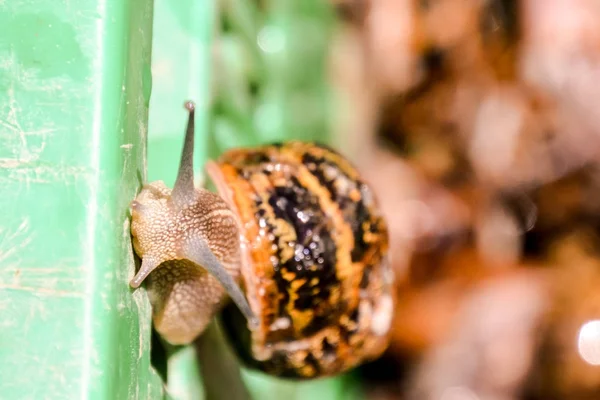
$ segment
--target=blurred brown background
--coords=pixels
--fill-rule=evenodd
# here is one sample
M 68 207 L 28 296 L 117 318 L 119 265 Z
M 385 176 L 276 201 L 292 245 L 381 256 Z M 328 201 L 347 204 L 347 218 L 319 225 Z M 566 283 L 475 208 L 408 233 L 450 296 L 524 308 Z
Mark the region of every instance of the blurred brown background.
M 398 281 L 398 304 L 391 347 L 384 358 L 362 368 L 361 373 L 368 381 L 370 399 L 506 400 L 600 399 L 600 168 L 600 2 L 596 0 L 371 0 L 336 0 L 341 27 L 333 48 L 331 73 L 342 108 L 336 123 L 337 140 L 347 148 L 374 188 L 390 224 L 392 256 Z

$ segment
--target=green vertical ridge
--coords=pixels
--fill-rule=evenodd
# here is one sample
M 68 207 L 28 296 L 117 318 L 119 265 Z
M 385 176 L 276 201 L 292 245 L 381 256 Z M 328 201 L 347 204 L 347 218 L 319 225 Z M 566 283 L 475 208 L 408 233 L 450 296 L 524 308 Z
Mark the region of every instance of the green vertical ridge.
M 131 292 L 127 283 L 135 268 L 130 242 L 128 204 L 138 190 L 144 167 L 148 104 L 151 86 L 150 63 L 152 28 L 152 0 L 25 1 L 0 2 L 0 207 L 2 217 L 0 236 L 0 397 L 11 399 L 142 399 L 162 397 L 162 384 L 150 365 L 150 306 L 143 291 Z

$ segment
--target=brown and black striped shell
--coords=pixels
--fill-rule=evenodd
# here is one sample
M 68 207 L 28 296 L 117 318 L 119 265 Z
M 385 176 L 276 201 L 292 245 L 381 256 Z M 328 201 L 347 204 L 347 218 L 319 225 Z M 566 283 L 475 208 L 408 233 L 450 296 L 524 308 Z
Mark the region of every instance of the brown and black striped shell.
M 248 149 L 236 149 L 226 152 L 218 161 L 207 164 L 207 170 L 219 193 L 239 217 L 242 240 L 242 284 L 250 305 L 260 322 L 258 330 L 248 331 L 244 320 L 235 307 L 229 307 L 223 315 L 226 329 L 241 358 L 250 366 L 276 376 L 300 378 L 312 378 L 340 373 L 378 356 L 385 350 L 395 301 L 392 288 L 392 274 L 388 260 L 388 230 L 368 185 L 362 181 L 357 171 L 343 156 L 327 147 L 313 143 L 289 142 Z

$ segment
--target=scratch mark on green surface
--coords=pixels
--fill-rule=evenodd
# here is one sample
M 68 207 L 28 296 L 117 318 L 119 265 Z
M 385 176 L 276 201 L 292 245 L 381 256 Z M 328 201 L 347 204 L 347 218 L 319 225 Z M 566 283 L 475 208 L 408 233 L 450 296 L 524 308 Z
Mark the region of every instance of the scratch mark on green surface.
M 61 183 L 66 185 L 71 184 L 82 178 L 88 178 L 93 172 L 90 167 L 83 167 L 51 164 L 53 165 L 41 165 L 37 164 L 37 166 L 25 167 L 18 166 L 13 168 L 7 168 L 8 173 L 7 176 L 0 176 L 0 184 L 11 184 L 16 181 L 30 184 L 33 183 Z M 0 168 L 3 166 L 0 163 Z
M 0 283 L 0 290 L 11 290 L 18 291 L 31 292 L 37 294 L 50 296 L 57 297 L 71 297 L 82 298 L 84 297 L 84 293 L 66 291 L 62 290 L 57 290 L 49 289 L 41 287 L 32 287 L 16 285 L 8 285 Z
M 22 147 L 26 147 L 26 143 L 25 138 L 23 134 L 24 131 L 19 122 L 17 116 L 17 105 L 16 107 L 17 102 L 15 96 L 14 85 L 14 81 L 11 81 L 11 84 L 7 91 L 8 99 L 9 112 L 7 116 L 7 120 L 12 128 L 19 133 Z
M 7 101 L 3 108 L 8 110 L 5 115 L 0 115 L 0 126 L 7 129 L 0 133 L 6 140 L 6 145 L 0 154 L 4 153 L 11 156 L 7 157 L 0 156 L 0 168 L 10 169 L 38 161 L 46 147 L 49 135 L 57 131 L 55 127 L 45 127 L 40 129 L 28 130 L 24 129 L 21 124 L 19 118 L 19 113 L 20 109 L 15 96 L 15 80 L 11 80 L 10 84 L 7 90 Z M 37 138 L 34 140 L 30 139 Z
M 19 275 L 24 272 L 30 272 L 51 275 L 55 273 L 65 273 L 65 268 L 61 266 L 56 268 L 52 267 L 53 268 L 22 267 L 14 268 L 8 268 L 4 269 L 4 272 L 9 273 L 14 273 L 15 275 Z M 82 273 L 85 268 L 75 268 L 71 267 L 68 269 L 74 273 Z
M 24 218 L 17 228 L 12 232 L 7 229 L 0 226 L 0 263 L 4 263 L 8 259 L 16 254 L 31 243 L 32 237 L 29 233 L 30 229 L 30 222 L 29 218 Z

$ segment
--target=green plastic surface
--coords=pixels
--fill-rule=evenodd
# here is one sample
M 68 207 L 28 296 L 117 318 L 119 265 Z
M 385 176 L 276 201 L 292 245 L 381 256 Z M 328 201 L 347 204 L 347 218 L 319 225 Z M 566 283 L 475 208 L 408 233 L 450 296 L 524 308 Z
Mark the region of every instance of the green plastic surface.
M 129 231 L 128 204 L 135 195 L 145 172 L 143 164 L 147 126 L 147 110 L 151 87 L 150 59 L 152 30 L 152 0 L 37 0 L 0 1 L 0 399 L 145 399 L 162 397 L 162 383 L 150 365 L 150 307 L 143 289 L 132 293 L 127 283 L 135 270 Z
M 186 116 L 181 104 L 189 98 L 197 103 L 196 172 L 202 185 L 202 164 L 228 148 L 296 138 L 329 140 L 329 94 L 325 79 L 325 60 L 332 15 L 326 2 L 315 0 L 271 2 L 268 8 L 258 9 L 257 2 L 241 0 L 38 0 L 0 1 L 0 399 L 158 399 L 167 397 L 177 399 L 203 399 L 199 365 L 191 346 L 172 353 L 167 361 L 168 389 L 150 364 L 151 309 L 144 288 L 132 291 L 127 284 L 136 269 L 130 241 L 128 206 L 143 182 L 161 179 L 171 187 L 175 178 Z M 256 399 L 351 398 L 356 388 L 346 377 L 297 384 L 245 370 L 244 378 Z

